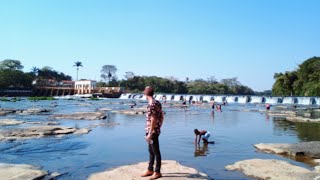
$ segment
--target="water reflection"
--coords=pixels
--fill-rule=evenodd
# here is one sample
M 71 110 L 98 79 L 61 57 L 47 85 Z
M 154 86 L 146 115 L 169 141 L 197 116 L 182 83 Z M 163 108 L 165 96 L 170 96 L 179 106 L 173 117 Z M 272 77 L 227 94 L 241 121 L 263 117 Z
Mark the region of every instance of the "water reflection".
M 208 153 L 209 155 L 208 151 L 209 153 L 208 149 L 208 145 L 209 144 L 205 143 L 201 146 L 201 145 L 196 143 L 195 146 L 195 148 L 194 157 L 203 156 L 207 156 Z
M 320 124 L 318 123 L 309 123 L 289 122 L 284 119 L 284 118 L 274 117 L 273 119 L 274 129 L 274 133 L 276 133 L 278 135 L 288 135 L 288 134 L 297 136 L 300 141 L 320 141 Z
M 298 138 L 302 141 L 320 141 L 320 124 L 318 123 L 296 123 L 296 127 Z

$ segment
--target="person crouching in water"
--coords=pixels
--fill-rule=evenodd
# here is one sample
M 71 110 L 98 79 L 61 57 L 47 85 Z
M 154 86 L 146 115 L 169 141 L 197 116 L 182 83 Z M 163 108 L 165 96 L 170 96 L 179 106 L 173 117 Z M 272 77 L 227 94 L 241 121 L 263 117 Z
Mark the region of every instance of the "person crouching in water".
M 214 141 L 208 141 L 210 136 L 210 132 L 205 130 L 201 130 L 199 131 L 198 129 L 194 129 L 194 132 L 196 136 L 195 140 L 195 144 L 199 144 L 200 142 L 201 137 L 202 137 L 203 143 L 207 144 L 209 143 L 214 144 Z M 198 137 L 199 135 L 199 139 Z

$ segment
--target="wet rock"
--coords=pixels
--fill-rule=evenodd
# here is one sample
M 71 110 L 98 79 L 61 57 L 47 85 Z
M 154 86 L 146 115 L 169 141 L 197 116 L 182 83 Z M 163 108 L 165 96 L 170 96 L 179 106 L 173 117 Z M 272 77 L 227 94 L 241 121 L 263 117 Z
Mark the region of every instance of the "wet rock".
M 296 117 L 296 112 L 294 111 L 267 111 L 267 114 L 273 116 L 288 117 Z
M 210 179 L 207 175 L 197 171 L 196 169 L 180 165 L 178 162 L 170 160 L 163 160 L 162 163 L 161 172 L 163 177 L 160 179 L 167 180 L 184 180 L 188 179 L 197 180 Z M 143 162 L 138 164 L 122 166 L 114 169 L 104 171 L 104 172 L 94 174 L 89 177 L 88 180 L 103 180 L 107 179 L 118 180 L 123 180 L 125 179 L 138 180 L 140 179 L 142 180 L 147 178 L 141 178 L 140 174 L 146 171 L 147 163 L 148 162 Z
M 309 170 L 298 166 L 293 165 L 285 161 L 270 159 L 249 159 L 251 160 L 247 160 L 236 162 L 235 164 L 226 166 L 227 171 L 228 170 L 238 170 L 244 173 L 245 175 L 259 179 L 263 179 L 270 180 L 274 179 L 277 180 L 281 179 L 282 180 L 302 180 L 300 179 L 308 180 L 312 180 L 317 177 L 320 176 L 320 173 L 312 171 Z
M 79 129 L 74 132 L 74 134 L 87 134 L 92 130 L 90 129 L 86 129 L 82 128 L 84 129 Z
M 294 116 L 296 117 L 292 116 L 294 117 L 286 117 L 287 122 L 288 121 L 295 122 L 320 122 L 320 118 L 314 119 L 306 117 Z
M 79 120 L 97 120 L 106 119 L 107 117 L 104 112 L 76 112 L 78 113 L 68 114 L 56 114 L 51 116 L 51 118 L 56 119 L 62 119 Z
M 311 117 L 311 113 L 304 113 L 304 117 L 306 117 L 310 118 Z
M 115 110 L 110 112 L 117 113 L 131 115 L 141 115 L 145 114 L 146 110 L 147 109 L 132 109 L 128 110 Z
M 312 158 L 320 158 L 320 141 L 315 141 L 311 142 L 304 142 L 293 144 L 262 144 L 264 143 L 254 145 L 256 148 L 260 150 L 268 153 L 272 153 L 285 155 L 296 156 L 306 156 Z
M 47 125 L 59 125 L 61 123 L 55 122 L 48 122 Z
M 21 114 L 28 114 L 26 115 L 33 114 L 37 114 L 48 113 L 52 111 L 53 110 L 48 109 L 38 108 L 32 108 L 30 109 L 22 110 Z
M 41 170 L 37 167 L 31 166 L 32 165 L 20 164 L 8 164 L 0 163 L 0 175 L 1 179 L 12 180 L 34 180 L 39 179 L 45 177 L 48 173 L 45 171 Z
M 93 124 L 89 126 L 93 128 L 100 126 L 105 126 L 110 127 L 120 125 L 120 123 L 110 122 L 108 123 L 103 123 Z
M 0 119 L 0 126 L 6 126 L 17 125 L 25 123 L 24 121 L 20 121 L 12 119 Z
M 15 109 L 8 109 L 0 108 L 0 116 L 4 116 L 8 114 L 16 113 L 17 110 Z
M 35 127 L 31 127 L 16 129 L 4 130 L 0 131 L 0 141 L 11 141 L 28 139 L 33 138 L 40 138 L 46 136 L 58 135 L 73 134 L 71 133 L 78 134 L 86 134 L 91 130 L 83 129 L 78 129 L 69 127 L 57 126 L 33 126 Z
M 112 111 L 112 109 L 108 108 L 100 108 L 99 111 Z

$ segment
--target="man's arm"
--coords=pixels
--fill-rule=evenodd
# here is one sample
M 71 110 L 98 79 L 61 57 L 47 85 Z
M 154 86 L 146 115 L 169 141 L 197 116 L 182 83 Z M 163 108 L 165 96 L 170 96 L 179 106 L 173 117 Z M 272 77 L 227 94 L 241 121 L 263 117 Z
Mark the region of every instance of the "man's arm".
M 201 136 L 203 135 L 199 135 L 198 144 L 200 144 Z
M 196 135 L 195 140 L 195 144 L 197 144 L 197 139 L 198 135 Z
M 149 130 L 148 135 L 146 138 L 147 139 L 151 139 L 152 137 L 152 133 L 153 133 L 155 128 L 155 124 L 156 120 L 154 116 L 151 116 L 151 117 L 150 132 Z

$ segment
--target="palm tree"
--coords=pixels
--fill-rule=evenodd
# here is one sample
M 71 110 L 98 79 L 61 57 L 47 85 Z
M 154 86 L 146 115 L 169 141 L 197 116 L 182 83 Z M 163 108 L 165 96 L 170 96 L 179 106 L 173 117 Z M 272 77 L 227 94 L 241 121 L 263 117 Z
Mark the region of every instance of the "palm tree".
M 35 77 L 37 77 L 40 69 L 36 67 L 32 67 L 31 72 Z
M 73 66 L 77 67 L 77 82 L 78 80 L 78 73 L 79 67 L 83 67 L 82 62 L 78 61 L 73 63 L 75 64 Z

